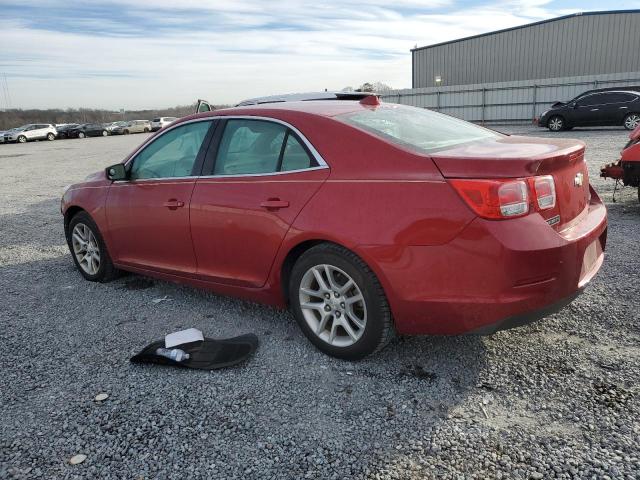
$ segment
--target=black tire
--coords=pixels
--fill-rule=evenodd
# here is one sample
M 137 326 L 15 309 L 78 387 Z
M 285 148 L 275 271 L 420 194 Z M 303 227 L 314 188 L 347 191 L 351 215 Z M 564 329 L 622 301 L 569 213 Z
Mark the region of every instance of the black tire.
M 547 127 L 550 131 L 557 132 L 564 130 L 566 127 L 566 123 L 563 117 L 558 115 L 555 115 L 550 118 L 549 119 L 547 123 Z
M 26 136 L 22 135 L 21 135 L 17 138 L 17 142 L 20 143 L 26 143 L 27 141 L 27 140 Z
M 130 134 L 129 130 L 124 130 L 123 134 L 125 135 L 129 135 Z
M 146 128 L 144 128 L 144 133 L 148 133 L 149 132 L 149 128 L 144 127 Z
M 390 309 L 383 289 L 376 276 L 362 259 L 349 250 L 334 244 L 325 243 L 314 247 L 302 254 L 293 267 L 289 281 L 289 298 L 291 307 L 297 322 L 305 335 L 318 349 L 327 354 L 334 357 L 347 360 L 359 360 L 384 348 L 395 335 L 395 331 Z M 300 305 L 299 291 L 303 278 L 307 271 L 315 266 L 324 264 L 332 266 L 342 270 L 350 276 L 362 293 L 367 312 L 366 323 L 360 338 L 351 345 L 342 347 L 332 345 L 318 336 L 312 329 L 305 318 Z
M 46 138 L 47 138 L 48 141 L 52 141 L 55 140 L 55 135 L 52 133 L 48 133 Z
M 640 115 L 639 113 L 631 112 L 625 116 L 623 122 L 623 126 L 628 130 L 634 130 L 639 124 L 640 126 Z
M 110 256 L 108 252 L 104 241 L 97 226 L 89 214 L 82 210 L 72 217 L 69 223 L 66 234 L 68 246 L 72 257 L 76 267 L 85 279 L 89 281 L 106 283 L 116 278 L 120 275 L 120 271 L 114 267 Z M 92 275 L 87 272 L 81 267 L 74 251 L 71 237 L 75 227 L 81 223 L 90 229 L 97 241 L 100 255 L 100 264 L 96 273 Z

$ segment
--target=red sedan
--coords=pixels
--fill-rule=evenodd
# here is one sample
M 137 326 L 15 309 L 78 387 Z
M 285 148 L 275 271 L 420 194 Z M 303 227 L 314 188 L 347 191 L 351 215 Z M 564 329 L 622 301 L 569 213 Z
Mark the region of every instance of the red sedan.
M 65 231 L 76 266 L 88 281 L 109 281 L 122 269 L 282 307 L 289 305 L 306 336 L 321 350 L 339 358 L 358 359 L 385 346 L 394 334 L 430 334 L 489 333 L 544 317 L 572 301 L 602 265 L 607 229 L 606 209 L 589 183 L 582 142 L 509 136 L 427 110 L 378 102 L 374 96 L 358 101 L 305 101 L 246 106 L 197 114 L 179 120 L 150 138 L 125 160 L 66 190 L 62 200 Z

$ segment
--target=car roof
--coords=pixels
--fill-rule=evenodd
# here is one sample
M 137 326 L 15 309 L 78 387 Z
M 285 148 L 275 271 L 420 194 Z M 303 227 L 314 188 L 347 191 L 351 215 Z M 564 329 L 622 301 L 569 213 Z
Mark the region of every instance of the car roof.
M 360 100 L 365 97 L 376 94 L 369 92 L 330 92 L 325 91 L 321 92 L 313 92 L 286 94 L 258 97 L 250 99 L 244 100 L 235 106 L 260 105 L 258 104 L 304 101 L 329 100 Z
M 342 114 L 351 113 L 364 110 L 373 106 L 367 105 L 360 102 L 343 100 L 330 101 L 322 100 L 314 100 L 312 101 L 298 101 L 270 103 L 233 107 L 206 112 L 197 113 L 180 119 L 182 121 L 206 117 L 227 116 L 238 115 L 276 117 L 289 113 L 301 113 L 326 117 L 333 117 Z

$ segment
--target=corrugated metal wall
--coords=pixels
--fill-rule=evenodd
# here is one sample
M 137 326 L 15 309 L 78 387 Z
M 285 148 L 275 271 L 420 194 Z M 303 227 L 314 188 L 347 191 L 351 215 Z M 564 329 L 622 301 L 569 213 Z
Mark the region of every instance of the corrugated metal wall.
M 618 87 L 622 88 L 626 85 L 640 86 L 640 68 L 637 72 L 530 80 L 472 85 L 395 90 L 381 95 L 383 101 L 428 108 L 471 121 L 482 122 L 498 122 L 531 121 L 552 105 L 555 101 L 570 100 L 582 92 L 595 88 Z
M 551 78 L 636 71 L 640 71 L 640 12 L 613 12 L 572 16 L 472 38 L 413 50 L 413 88 L 436 86 L 435 77 L 441 77 L 440 86 L 463 85 L 545 78 Z

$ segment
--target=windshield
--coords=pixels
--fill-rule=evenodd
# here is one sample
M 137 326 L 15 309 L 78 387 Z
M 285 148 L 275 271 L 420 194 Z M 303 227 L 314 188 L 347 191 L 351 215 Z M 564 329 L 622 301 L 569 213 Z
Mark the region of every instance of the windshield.
M 356 112 L 339 115 L 335 118 L 353 126 L 360 128 L 386 140 L 405 147 L 425 153 L 473 141 L 499 137 L 498 133 L 459 119 L 425 109 L 398 105 L 387 105 L 377 108 L 370 108 Z

